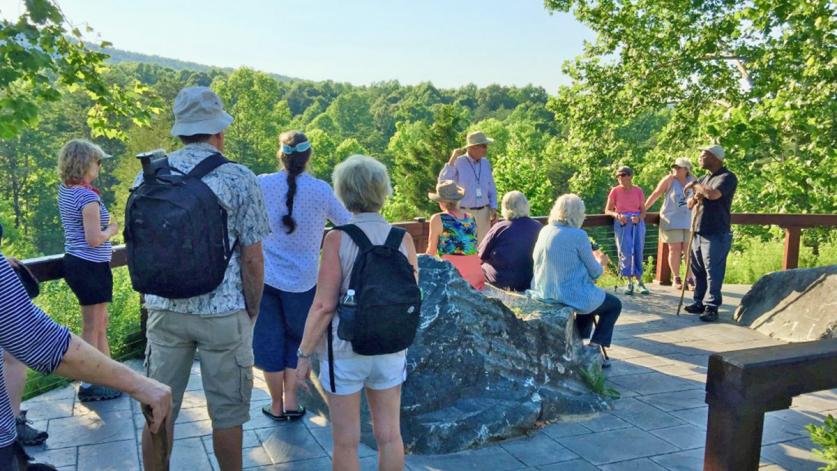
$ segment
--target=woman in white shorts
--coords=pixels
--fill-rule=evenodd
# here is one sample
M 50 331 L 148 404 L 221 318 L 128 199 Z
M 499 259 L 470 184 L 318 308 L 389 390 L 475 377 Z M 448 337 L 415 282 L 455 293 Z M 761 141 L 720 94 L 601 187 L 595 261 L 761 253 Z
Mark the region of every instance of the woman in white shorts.
M 333 438 L 333 470 L 359 470 L 358 449 L 360 438 L 360 409 L 361 391 L 365 390 L 373 422 L 373 428 L 378 450 L 378 470 L 401 470 L 404 466 L 404 452 L 400 429 L 400 406 L 401 384 L 406 380 L 406 350 L 386 355 L 366 356 L 355 354 L 350 343 L 339 338 L 338 333 L 339 318 L 334 315 L 338 302 L 347 292 L 349 280 L 358 249 L 354 242 L 340 231 L 330 231 L 324 241 L 315 297 L 307 318 L 303 336 L 298 352 L 297 376 L 301 385 L 307 380 L 310 372 L 310 357 L 316 350 L 321 356 L 319 381 L 327 393 Z M 354 154 L 336 167 L 333 176 L 334 189 L 338 197 L 353 215 L 350 223 L 358 226 L 375 245 L 384 244 L 391 227 L 379 213 L 386 199 L 392 193 L 390 181 L 385 166 L 371 157 Z M 324 334 L 330 324 L 333 332 L 334 378 L 334 394 L 329 380 L 326 338 Z M 406 233 L 400 248 L 417 272 L 416 252 L 411 235 Z
M 671 173 L 662 179 L 646 201 L 645 208 L 649 209 L 661 196 L 665 195 L 660 213 L 660 241 L 669 245 L 668 261 L 674 280 L 675 289 L 682 289 L 682 280 L 680 276 L 680 260 L 685 254 L 690 229 L 691 217 L 691 210 L 686 206 L 687 196 L 684 192 L 685 185 L 696 179 L 691 175 L 691 162 L 685 158 L 677 158 L 671 166 Z

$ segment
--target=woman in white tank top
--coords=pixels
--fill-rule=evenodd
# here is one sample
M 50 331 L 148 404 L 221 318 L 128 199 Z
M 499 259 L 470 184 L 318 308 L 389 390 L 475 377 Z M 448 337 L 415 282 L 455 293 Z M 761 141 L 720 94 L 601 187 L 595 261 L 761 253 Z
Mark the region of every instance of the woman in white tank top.
M 324 241 L 315 297 L 307 319 L 298 355 L 297 375 L 299 383 L 305 385 L 310 373 L 310 357 L 316 352 L 321 353 L 319 380 L 328 395 L 329 412 L 332 423 L 334 469 L 359 469 L 358 449 L 360 438 L 360 394 L 365 390 L 373 421 L 373 429 L 379 453 L 378 470 L 401 470 L 404 466 L 404 452 L 400 429 L 400 407 L 401 385 L 406 378 L 406 350 L 386 355 L 365 356 L 354 353 L 350 343 L 340 339 L 337 333 L 339 318 L 334 315 L 339 300 L 347 291 L 351 272 L 358 249 L 350 237 L 340 231 L 331 231 Z M 391 191 L 390 180 L 384 165 L 370 157 L 353 155 L 337 166 L 333 176 L 335 192 L 353 216 L 351 222 L 363 231 L 373 244 L 383 244 L 392 227 L 379 213 Z M 333 330 L 333 346 L 334 394 L 329 379 L 329 367 L 325 352 L 325 332 L 330 325 Z M 411 235 L 406 233 L 400 248 L 417 272 L 416 252 Z
M 671 166 L 672 172 L 662 179 L 645 202 L 645 206 L 648 210 L 661 196 L 665 195 L 660 213 L 660 240 L 668 245 L 669 251 L 668 261 L 674 280 L 674 286 L 677 290 L 682 288 L 682 280 L 680 276 L 680 261 L 685 255 L 685 251 L 688 241 L 691 218 L 691 211 L 686 206 L 687 196 L 684 192 L 684 187 L 695 178 L 691 174 L 691 162 L 685 158 L 677 158 Z

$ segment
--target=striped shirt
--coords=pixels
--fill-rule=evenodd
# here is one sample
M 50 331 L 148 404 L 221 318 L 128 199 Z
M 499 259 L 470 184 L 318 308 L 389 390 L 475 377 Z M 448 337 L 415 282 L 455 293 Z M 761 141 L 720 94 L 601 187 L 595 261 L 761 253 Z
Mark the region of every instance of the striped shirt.
M 0 377 L 3 377 L 2 350 L 5 350 L 31 368 L 43 373 L 49 373 L 56 369 L 69 348 L 70 335 L 68 329 L 55 323 L 42 311 L 31 302 L 17 276 L 1 252 L 0 254 Z M 4 384 L 0 391 L 0 447 L 4 447 L 12 443 L 16 437 L 15 419 Z
M 99 195 L 87 188 L 79 187 L 68 187 L 60 184 L 58 195 L 58 205 L 65 238 L 65 252 L 92 262 L 110 262 L 112 254 L 111 242 L 106 241 L 97 247 L 91 247 L 85 239 L 84 232 L 82 209 L 90 203 L 98 203 L 100 210 L 100 228 L 106 228 L 110 221 L 110 216 Z

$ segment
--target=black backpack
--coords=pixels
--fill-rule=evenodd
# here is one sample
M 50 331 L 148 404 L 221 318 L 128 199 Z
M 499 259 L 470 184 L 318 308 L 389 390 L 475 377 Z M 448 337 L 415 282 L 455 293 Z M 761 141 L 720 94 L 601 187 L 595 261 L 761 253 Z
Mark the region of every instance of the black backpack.
M 230 162 L 219 153 L 214 153 L 199 163 L 187 175 L 170 166 L 166 157 L 151 163 L 149 154 L 143 154 L 143 182 L 131 192 L 126 207 L 126 220 L 124 229 L 128 266 L 133 287 L 137 292 L 171 298 L 188 298 L 210 292 L 221 284 L 237 242 L 231 247 L 228 239 L 227 212 L 220 204 L 216 194 L 200 179 L 216 168 Z
M 405 234 L 404 229 L 393 227 L 383 245 L 373 245 L 361 229 L 351 224 L 334 228 L 349 235 L 359 248 L 350 277 L 349 288 L 355 292 L 356 305 L 350 306 L 341 303 L 338 307 L 340 322 L 338 326 L 338 336 L 351 342 L 353 351 L 361 355 L 377 355 L 393 353 L 406 349 L 413 342 L 420 319 L 421 295 L 415 276 L 414 268 L 399 249 Z M 335 389 L 333 366 L 332 328 L 328 326 L 328 339 L 329 376 L 333 393 Z

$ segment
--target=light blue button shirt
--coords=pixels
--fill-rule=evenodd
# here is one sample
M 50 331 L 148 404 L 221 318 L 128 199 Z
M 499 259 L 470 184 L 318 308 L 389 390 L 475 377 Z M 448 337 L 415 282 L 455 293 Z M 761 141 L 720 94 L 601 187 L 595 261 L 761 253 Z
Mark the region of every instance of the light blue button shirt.
M 534 273 L 530 295 L 548 302 L 559 303 L 573 307 L 581 314 L 588 314 L 600 306 L 605 298 L 605 291 L 594 284 L 595 280 L 603 274 L 603 268 L 593 256 L 591 244 L 587 234 L 583 229 L 575 228 L 559 223 L 550 223 L 541 230 L 533 251 Z
M 475 162 L 468 154 L 457 157 L 453 166 L 445 164 L 439 175 L 439 180 L 455 180 L 465 191 L 464 198 L 459 202 L 463 208 L 475 208 L 486 206 L 497 209 L 497 192 L 490 162 L 484 157 Z

